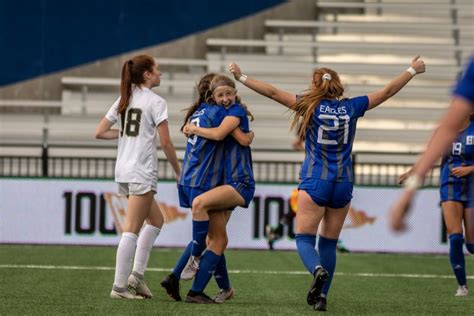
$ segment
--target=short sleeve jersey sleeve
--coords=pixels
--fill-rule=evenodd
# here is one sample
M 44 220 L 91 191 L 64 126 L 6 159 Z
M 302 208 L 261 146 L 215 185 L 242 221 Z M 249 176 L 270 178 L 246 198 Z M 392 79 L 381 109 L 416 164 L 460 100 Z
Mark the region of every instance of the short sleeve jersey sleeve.
M 233 104 L 228 110 L 228 116 L 244 117 L 246 116 L 246 112 L 244 108 L 239 104 Z
M 105 118 L 114 124 L 117 123 L 118 119 L 118 106 L 120 98 L 118 98 L 113 104 L 108 111 L 105 116 Z
M 240 118 L 240 122 L 239 126 L 242 130 L 244 132 L 249 132 L 249 126 L 246 109 L 241 105 L 239 104 L 234 104 L 228 109 L 227 114 L 229 116 L 239 117 Z
M 220 125 L 227 114 L 227 110 L 222 106 L 214 106 L 216 107 L 212 107 L 212 113 L 210 113 L 210 115 L 212 127 L 217 127 Z
M 471 56 L 470 60 L 465 71 L 453 90 L 453 95 L 461 97 L 469 101 L 474 105 L 474 56 Z
M 153 101 L 151 105 L 151 113 L 152 119 L 155 125 L 156 126 L 157 126 L 164 121 L 168 119 L 168 113 L 167 104 L 165 100 L 157 96 Z
M 361 96 L 350 99 L 350 103 L 351 103 L 353 109 L 354 117 L 363 117 L 368 108 L 369 102 L 368 96 Z

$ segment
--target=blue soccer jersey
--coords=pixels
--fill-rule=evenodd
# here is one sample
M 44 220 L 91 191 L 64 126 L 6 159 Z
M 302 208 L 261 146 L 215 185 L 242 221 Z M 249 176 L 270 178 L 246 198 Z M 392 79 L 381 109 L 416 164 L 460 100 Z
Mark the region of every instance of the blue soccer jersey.
M 302 167 L 300 175 L 301 179 L 312 178 L 317 178 L 330 181 L 343 182 L 353 182 L 352 162 L 351 157 L 352 147 L 356 131 L 356 127 L 357 119 L 363 116 L 368 107 L 368 96 L 361 96 L 349 99 L 335 100 L 323 99 L 314 111 L 311 122 L 306 131 L 305 147 L 306 155 Z
M 194 135 L 190 135 L 187 140 L 187 144 L 182 166 L 181 174 L 179 180 L 180 185 L 191 187 L 198 187 L 207 190 L 222 184 L 223 174 L 223 164 L 220 162 L 223 160 L 224 148 L 222 143 L 211 140 Z M 205 104 L 201 104 L 191 117 L 190 122 L 200 127 L 209 128 L 218 127 L 221 123 L 227 113 L 224 107 L 216 105 Z
M 454 89 L 453 93 L 455 96 L 459 96 L 464 98 L 472 103 L 474 108 L 474 55 L 471 56 L 466 68 L 461 78 L 458 82 Z
M 225 163 L 224 172 L 225 174 L 224 183 L 240 182 L 251 186 L 255 185 L 253 173 L 251 151 L 250 147 L 241 145 L 230 135 L 225 138 Z M 245 109 L 239 104 L 232 104 L 227 110 L 227 116 L 234 116 L 240 118 L 240 124 L 239 126 L 243 132 L 247 133 L 250 131 L 249 126 L 249 120 Z
M 461 166 L 470 166 L 474 164 L 474 122 L 472 122 L 465 130 L 461 132 L 453 143 L 449 154 L 444 157 L 441 165 L 440 182 L 440 195 L 442 201 L 457 201 L 464 202 L 468 201 L 468 192 L 470 184 L 472 180 L 472 176 L 462 177 L 457 177 L 452 174 L 452 169 Z

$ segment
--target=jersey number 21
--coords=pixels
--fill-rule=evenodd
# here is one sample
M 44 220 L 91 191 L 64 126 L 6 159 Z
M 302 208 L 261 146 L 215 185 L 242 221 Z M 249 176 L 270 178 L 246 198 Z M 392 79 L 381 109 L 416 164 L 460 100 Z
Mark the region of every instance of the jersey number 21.
M 319 127 L 318 132 L 318 137 L 317 142 L 321 144 L 330 145 L 337 145 L 338 141 L 324 136 L 330 131 L 339 131 L 339 119 L 344 120 L 344 134 L 343 143 L 346 144 L 348 143 L 349 124 L 350 118 L 348 115 L 339 116 L 333 115 L 321 114 L 317 117 L 325 123 Z

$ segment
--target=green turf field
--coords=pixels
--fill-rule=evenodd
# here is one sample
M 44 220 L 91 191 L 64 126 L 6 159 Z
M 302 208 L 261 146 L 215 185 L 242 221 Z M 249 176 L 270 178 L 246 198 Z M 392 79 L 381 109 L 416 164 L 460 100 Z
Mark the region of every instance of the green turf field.
M 168 298 L 159 283 L 172 267 L 180 254 L 176 249 L 153 249 L 149 265 L 150 270 L 145 275 L 148 284 L 154 294 L 153 299 L 138 301 L 113 300 L 108 297 L 113 281 L 116 248 L 109 247 L 22 246 L 0 245 L 0 315 L 24 315 L 28 314 L 43 315 L 109 315 L 125 314 L 174 315 L 216 315 L 220 314 L 261 315 L 308 315 L 318 313 L 306 305 L 306 292 L 312 278 L 306 273 L 295 252 L 279 251 L 275 252 L 234 250 L 226 253 L 231 282 L 236 290 L 236 298 L 221 305 L 197 305 L 175 302 Z M 348 253 L 338 255 L 337 271 L 328 300 L 328 314 L 341 315 L 373 314 L 378 315 L 474 315 L 474 290 L 469 297 L 454 297 L 456 283 L 451 274 L 447 256 L 428 256 Z M 474 256 L 466 257 L 467 270 L 471 272 L 470 283 L 474 285 Z M 205 292 L 213 297 L 217 289 L 213 279 Z M 190 281 L 182 283 L 181 293 L 183 297 L 191 285 Z

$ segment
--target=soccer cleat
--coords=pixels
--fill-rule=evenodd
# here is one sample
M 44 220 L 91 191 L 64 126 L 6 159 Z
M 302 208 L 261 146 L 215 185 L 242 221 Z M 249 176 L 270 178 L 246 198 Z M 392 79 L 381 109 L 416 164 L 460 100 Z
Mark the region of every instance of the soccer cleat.
M 180 286 L 179 282 L 173 274 L 170 274 L 164 278 L 160 284 L 166 291 L 169 296 L 176 301 L 181 301 L 182 299 L 180 295 Z
M 196 274 L 199 268 L 200 257 L 190 256 L 186 265 L 181 273 L 180 278 L 184 280 L 191 280 Z
M 465 285 L 461 286 L 459 286 L 456 292 L 455 296 L 468 296 L 469 292 L 469 290 L 467 286 Z
M 127 288 L 119 288 L 115 286 L 113 286 L 113 290 L 112 288 L 110 295 L 110 298 L 117 299 L 143 299 L 143 297 L 141 296 L 135 295 L 132 291 Z
M 268 241 L 269 249 L 270 250 L 274 250 L 273 243 L 274 245 L 273 233 L 273 229 L 270 224 L 265 226 L 266 237 Z
M 270 250 L 274 250 L 274 243 L 281 238 L 282 238 L 283 230 L 283 226 L 280 222 L 277 227 L 273 227 L 270 225 L 266 225 L 265 228 L 265 232 L 269 247 Z
M 308 305 L 315 305 L 319 297 L 320 297 L 322 288 L 327 280 L 329 276 L 329 273 L 324 268 L 320 267 L 318 268 L 317 268 L 314 274 L 314 278 L 310 288 L 307 295 L 307 301 Z
M 186 303 L 203 304 L 215 304 L 216 302 L 211 298 L 204 293 L 197 293 L 190 290 L 187 295 L 185 301 Z
M 231 300 L 234 296 L 234 289 L 232 288 L 225 290 L 224 289 L 220 289 L 219 291 L 213 299 L 215 302 L 221 304 L 228 300 Z
M 132 273 L 129 277 L 128 280 L 128 286 L 133 289 L 136 293 L 136 294 L 145 298 L 152 298 L 153 296 L 150 290 L 146 284 L 143 278 L 140 278 L 136 276 L 136 275 Z
M 327 301 L 325 297 L 321 297 L 321 295 L 317 300 L 314 306 L 314 310 L 321 311 L 326 311 L 327 309 L 326 304 L 327 306 Z
M 342 253 L 348 253 L 351 251 L 345 247 L 341 239 L 339 239 L 336 246 L 336 250 Z

